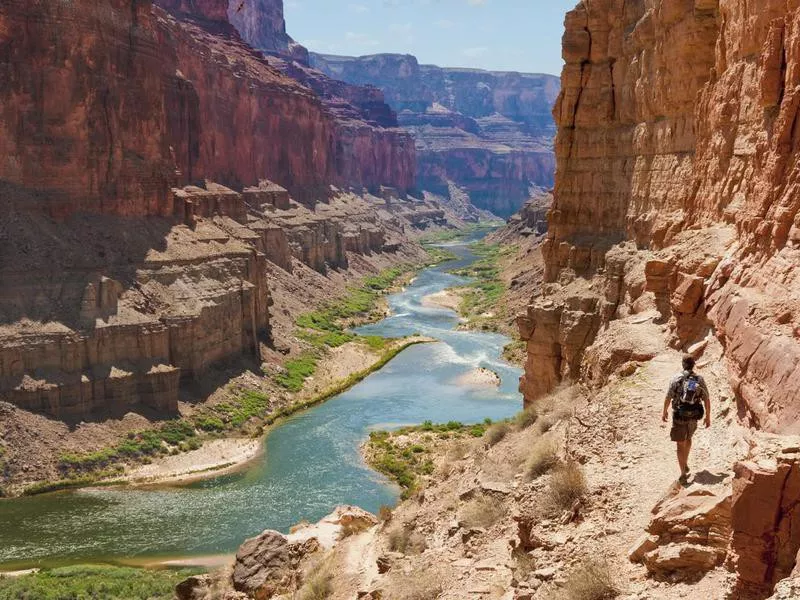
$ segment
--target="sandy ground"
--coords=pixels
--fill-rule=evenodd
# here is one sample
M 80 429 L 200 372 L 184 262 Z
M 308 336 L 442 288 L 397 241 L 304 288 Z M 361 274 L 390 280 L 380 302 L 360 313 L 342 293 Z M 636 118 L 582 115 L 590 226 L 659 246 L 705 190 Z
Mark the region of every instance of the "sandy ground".
M 156 460 L 149 464 L 135 466 L 120 479 L 130 484 L 150 484 L 183 482 L 217 475 L 239 468 L 259 456 L 263 448 L 262 440 L 235 438 L 208 440 L 202 447 L 196 450 L 169 456 Z
M 426 307 L 430 307 L 450 309 L 456 311 L 458 311 L 463 298 L 454 289 L 450 289 L 426 296 L 422 300 L 422 305 Z
M 497 373 L 485 368 L 477 368 L 469 372 L 460 376 L 453 381 L 457 385 L 471 387 L 496 387 L 500 385 L 501 380 Z
M 135 466 L 118 479 L 122 483 L 136 485 L 150 485 L 189 482 L 217 476 L 244 468 L 261 454 L 264 448 L 263 439 L 224 438 L 207 441 L 200 449 L 157 459 L 149 464 Z M 397 341 L 383 351 L 375 351 L 360 342 L 352 342 L 332 350 L 319 364 L 316 374 L 307 380 L 305 387 L 293 400 L 301 402 L 311 400 L 331 387 L 357 373 L 373 367 L 391 348 L 403 345 L 411 339 L 427 342 L 436 341 L 431 338 L 415 337 Z

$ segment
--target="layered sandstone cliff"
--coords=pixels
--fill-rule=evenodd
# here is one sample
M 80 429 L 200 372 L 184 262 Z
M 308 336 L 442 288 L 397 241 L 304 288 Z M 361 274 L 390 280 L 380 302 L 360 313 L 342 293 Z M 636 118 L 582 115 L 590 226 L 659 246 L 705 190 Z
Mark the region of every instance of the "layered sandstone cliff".
M 319 271 L 348 268 L 348 254 L 396 253 L 410 219 L 381 218 L 384 201 L 339 214 L 340 203 L 314 211 L 314 204 L 337 194 L 332 187 L 395 187 L 398 195 L 414 185 L 414 148 L 377 92 L 363 91 L 364 106 L 334 103 L 268 62 L 264 55 L 244 43 L 228 18 L 228 0 L 160 0 L 155 3 L 112 0 L 61 3 L 12 1 L 0 4 L 0 202 L 4 216 L 0 230 L 0 398 L 24 408 L 69 417 L 142 405 L 169 412 L 176 409 L 181 382 L 203 377 L 211 367 L 228 362 L 257 360 L 270 338 L 268 262 L 289 272 L 298 260 Z M 430 207 L 409 202 L 409 210 L 429 211 Z M 420 226 L 430 222 L 431 214 L 420 217 Z
M 419 64 L 414 56 L 384 54 L 357 58 L 312 54 L 311 63 L 330 76 L 358 85 L 373 85 L 383 90 L 387 101 L 398 114 L 400 124 L 415 134 L 418 156 L 418 179 L 420 187 L 446 195 L 452 182 L 465 189 L 475 205 L 509 217 L 527 200 L 531 186 L 551 187 L 554 167 L 552 140 L 555 130 L 550 110 L 558 92 L 558 78 L 545 75 L 494 72 L 466 69 L 449 69 Z
M 631 315 L 638 322 L 656 317 L 675 347 L 701 355 L 709 337 L 720 340 L 740 419 L 751 427 L 784 434 L 800 431 L 800 343 L 797 310 L 800 305 L 800 286 L 794 266 L 800 262 L 795 128 L 800 58 L 797 5 L 780 1 L 700 0 L 678 2 L 601 0 L 581 3 L 567 15 L 561 95 L 554 112 L 558 126 L 556 149 L 558 165 L 548 238 L 543 248 L 546 285 L 519 323 L 530 354 L 521 388 L 530 403 L 565 379 L 582 377 L 589 383 L 604 383 L 611 374 L 595 368 L 585 358 L 595 339 L 613 320 Z M 785 457 L 762 457 L 755 451 L 751 462 L 737 466 L 733 507 L 733 563 L 739 574 L 738 597 L 765 597 L 780 578 L 791 572 L 799 545 L 790 525 L 798 500 L 794 469 Z M 622 362 L 649 359 L 631 346 Z M 759 521 L 749 506 L 772 516 Z
M 230 22 L 240 33 L 243 39 L 254 48 L 262 51 L 292 58 L 303 64 L 308 64 L 309 60 L 308 50 L 296 42 L 287 34 L 284 13 L 283 0 L 229 0 L 227 13 Z

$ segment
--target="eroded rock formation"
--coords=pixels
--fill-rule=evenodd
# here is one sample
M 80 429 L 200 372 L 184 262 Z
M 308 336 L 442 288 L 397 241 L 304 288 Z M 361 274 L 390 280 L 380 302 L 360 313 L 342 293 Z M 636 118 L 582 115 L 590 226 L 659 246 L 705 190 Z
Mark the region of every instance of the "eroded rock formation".
M 509 217 L 526 201 L 532 186 L 551 187 L 554 168 L 552 141 L 554 127 L 550 111 L 558 91 L 558 78 L 545 75 L 493 72 L 465 69 L 449 69 L 419 64 L 414 56 L 385 54 L 357 58 L 312 54 L 311 63 L 330 76 L 358 85 L 373 85 L 383 90 L 387 101 L 398 114 L 400 124 L 414 133 L 418 152 L 418 182 L 422 188 L 446 195 L 453 182 L 467 191 L 475 205 Z
M 711 335 L 720 340 L 742 422 L 755 428 L 783 434 L 797 433 L 800 423 L 800 344 L 797 311 L 800 304 L 800 284 L 795 267 L 800 259 L 800 204 L 797 193 L 797 87 L 800 82 L 800 13 L 796 4 L 773 0 L 755 3 L 742 0 L 642 1 L 601 0 L 580 2 L 567 16 L 563 47 L 562 91 L 554 111 L 558 128 L 556 147 L 558 166 L 548 237 L 543 248 L 546 284 L 519 323 L 530 354 L 521 386 L 528 403 L 554 388 L 561 380 L 583 377 L 590 383 L 603 384 L 584 359 L 598 332 L 620 317 L 656 312 L 675 348 L 701 355 Z M 732 504 L 732 538 L 742 597 L 767 596 L 778 579 L 790 574 L 798 553 L 791 545 L 778 557 L 788 535 L 782 521 L 796 503 L 798 493 L 783 487 L 794 467 L 774 458 L 772 465 L 743 464 L 738 467 Z M 770 523 L 752 523 L 742 516 L 754 512 L 753 496 Z
M 23 2 L 15 0 L 0 5 L 0 203 L 4 216 L 0 228 L 0 398 L 27 409 L 68 417 L 144 404 L 164 413 L 176 410 L 180 382 L 200 378 L 215 364 L 257 359 L 270 339 L 268 261 L 289 272 L 298 259 L 319 271 L 348 268 L 348 254 L 393 253 L 404 243 L 403 228 L 430 224 L 443 209 L 434 204 L 397 199 L 399 216 L 387 208 L 384 198 L 337 200 L 338 188 L 393 188 L 395 199 L 414 186 L 414 148 L 409 135 L 396 129 L 396 119 L 379 92 L 336 83 L 309 69 L 304 83 L 245 43 L 229 20 L 228 0 Z M 263 1 L 264 19 L 278 18 Z M 281 40 L 282 21 L 270 25 Z

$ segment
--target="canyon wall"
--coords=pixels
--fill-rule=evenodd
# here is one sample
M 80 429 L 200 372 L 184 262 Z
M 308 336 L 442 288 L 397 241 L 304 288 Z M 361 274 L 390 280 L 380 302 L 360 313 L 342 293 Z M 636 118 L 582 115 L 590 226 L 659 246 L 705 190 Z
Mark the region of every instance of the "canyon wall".
M 59 2 L 8 0 L 0 5 L 0 153 L 0 191 L 5 199 L 23 200 L 16 190 L 28 190 L 25 201 L 56 215 L 79 211 L 133 215 L 170 214 L 172 167 L 164 110 L 163 75 L 162 63 L 149 2 L 122 0 Z
M 561 93 L 555 108 L 557 172 L 547 240 L 544 245 L 545 285 L 518 323 L 530 357 L 520 386 L 529 404 L 564 380 L 581 378 L 589 384 L 601 384 L 611 373 L 600 374 L 583 360 L 598 334 L 614 319 L 635 314 L 661 322 L 674 348 L 701 354 L 708 335 L 720 340 L 741 421 L 753 428 L 786 435 L 800 432 L 800 283 L 795 266 L 800 262 L 800 196 L 797 192 L 799 139 L 796 125 L 800 100 L 800 7 L 796 2 L 729 0 L 598 0 L 581 2 L 567 16 Z M 738 598 L 766 597 L 777 580 L 791 572 L 798 547 L 790 532 L 798 494 L 785 483 L 790 467 L 757 461 L 736 467 L 733 546 L 739 579 Z M 750 506 L 772 516 L 755 524 Z M 769 556 L 780 554 L 780 564 L 769 566 Z
M 414 186 L 414 146 L 379 92 L 336 83 L 309 69 L 305 80 L 246 44 L 230 21 L 228 0 L 116 0 L 59 2 L 9 0 L 0 6 L 0 209 L 0 400 L 67 419 L 127 410 L 141 404 L 161 412 L 175 412 L 182 384 L 203 377 L 217 365 L 256 365 L 271 336 L 268 261 L 289 272 L 299 261 L 318 271 L 348 268 L 348 254 L 395 253 L 404 242 L 403 228 L 441 222 L 430 202 L 397 201 L 410 215 L 421 209 L 418 223 L 387 212 L 382 198 L 353 209 L 339 202 L 313 210 L 316 202 L 330 202 L 337 193 L 331 186 L 395 190 L 395 196 Z
M 254 48 L 269 53 L 289 57 L 305 65 L 309 64 L 309 55 L 308 50 L 296 42 L 287 34 L 284 13 L 283 0 L 229 0 L 228 16 L 231 23 L 239 32 L 243 39 Z
M 552 187 L 554 166 L 552 139 L 555 132 L 551 109 L 559 90 L 558 78 L 546 75 L 494 72 L 466 69 L 449 69 L 419 64 L 414 56 L 385 54 L 357 58 L 311 54 L 311 64 L 332 77 L 357 85 L 371 85 L 383 90 L 387 102 L 397 112 L 399 124 L 415 135 L 418 158 L 418 186 L 442 194 L 447 194 L 450 183 L 454 183 L 467 191 L 475 205 L 509 217 L 529 198 L 531 187 Z

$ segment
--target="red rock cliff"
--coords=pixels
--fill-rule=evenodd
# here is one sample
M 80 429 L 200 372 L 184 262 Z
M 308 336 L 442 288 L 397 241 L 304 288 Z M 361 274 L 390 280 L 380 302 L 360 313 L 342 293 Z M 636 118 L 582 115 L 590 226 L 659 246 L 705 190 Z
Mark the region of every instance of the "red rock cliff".
M 308 50 L 296 42 L 287 34 L 284 13 L 283 0 L 230 0 L 228 10 L 229 19 L 239 32 L 244 40 L 253 47 L 266 52 L 292 58 L 307 65 L 309 61 Z
M 446 195 L 451 181 L 468 191 L 473 204 L 504 216 L 510 216 L 529 198 L 531 186 L 549 187 L 553 184 L 554 161 L 552 139 L 555 129 L 550 110 L 558 92 L 558 79 L 547 75 L 494 72 L 466 69 L 449 69 L 419 64 L 415 57 L 408 55 L 383 54 L 356 58 L 339 56 L 312 54 L 311 63 L 330 76 L 357 85 L 372 85 L 381 89 L 391 107 L 398 112 L 399 123 L 414 133 L 417 145 L 419 186 Z
M 800 255 L 800 136 L 796 124 L 800 107 L 800 4 L 794 1 L 698 0 L 585 0 L 567 15 L 561 95 L 554 111 L 558 127 L 556 184 L 547 240 L 543 248 L 547 279 L 542 294 L 534 299 L 519 324 L 530 355 L 521 386 L 528 403 L 554 388 L 563 378 L 582 378 L 591 385 L 602 377 L 582 359 L 596 336 L 611 320 L 637 313 L 659 314 L 674 347 L 701 353 L 706 335 L 719 338 L 743 423 L 780 435 L 800 432 Z M 791 573 L 800 543 L 796 534 L 797 474 L 793 445 L 768 461 L 738 464 L 734 483 L 732 547 L 738 579 L 737 598 L 762 598 L 770 594 L 776 582 Z
M 171 214 L 169 190 L 173 173 L 166 127 L 161 56 L 149 3 L 119 0 L 59 2 L 18 0 L 4 0 L 0 5 L 0 139 L 0 183 L 7 198 L 14 196 L 15 187 L 36 192 L 35 203 L 53 214 L 64 214 L 78 210 L 132 215 Z
M 800 49 L 795 42 L 799 15 L 785 3 L 704 0 L 677 2 L 605 0 L 581 4 L 567 15 L 561 95 L 554 111 L 559 128 L 556 146 L 558 164 L 549 238 L 544 248 L 548 281 L 564 284 L 550 289 L 558 313 L 565 298 L 580 291 L 581 282 L 599 275 L 617 285 L 583 295 L 583 306 L 545 317 L 544 300 L 531 310 L 529 326 L 551 320 L 550 327 L 526 328 L 537 354 L 546 355 L 554 372 L 551 384 L 564 375 L 577 375 L 580 352 L 591 343 L 594 330 L 647 292 L 653 293 L 672 328 L 674 345 L 687 345 L 711 331 L 724 342 L 743 416 L 764 429 L 795 431 L 800 427 L 800 386 L 800 347 L 797 311 L 800 287 L 791 265 L 797 264 L 800 224 L 794 224 L 800 205 L 795 189 L 796 155 L 793 124 L 797 111 L 794 89 L 800 73 Z M 527 380 L 531 397 L 550 387 L 532 373 Z M 570 341 L 578 323 L 582 323 L 576 343 Z

